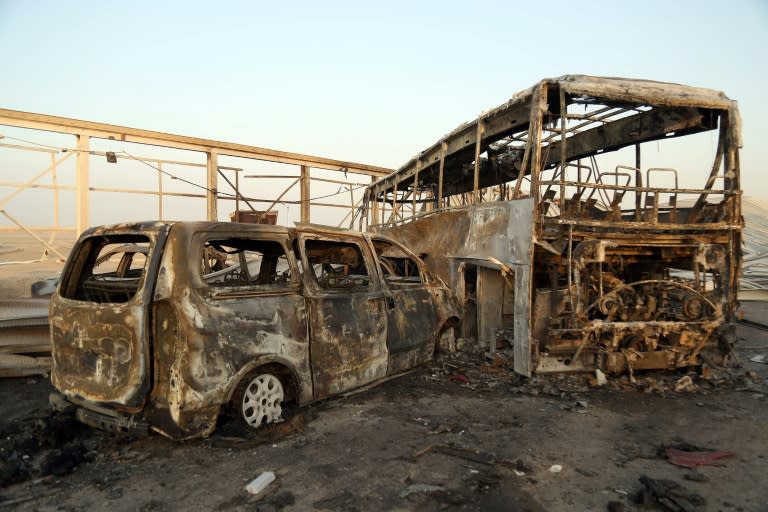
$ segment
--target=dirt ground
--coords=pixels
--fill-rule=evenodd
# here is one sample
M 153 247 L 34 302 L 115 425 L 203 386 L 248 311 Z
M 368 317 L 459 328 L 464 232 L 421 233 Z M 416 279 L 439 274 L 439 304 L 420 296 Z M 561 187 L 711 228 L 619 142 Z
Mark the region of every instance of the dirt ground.
M 564 511 L 647 510 L 634 503 L 642 476 L 676 483 L 679 487 L 664 494 L 684 511 L 768 511 L 768 365 L 750 361 L 755 355 L 768 354 L 767 331 L 740 325 L 738 351 L 743 367 L 700 373 L 639 374 L 634 384 L 625 375 L 597 388 L 585 374 L 518 379 L 505 358 L 488 359 L 484 354 L 441 354 L 433 363 L 373 388 L 295 411 L 286 422 L 256 433 L 245 432 L 232 422 L 223 421 L 220 429 L 209 439 L 177 443 L 157 435 L 134 439 L 100 432 L 67 420 L 51 418 L 47 402 L 51 387 L 46 378 L 0 379 L 0 503 L 0 509 L 32 511 L 151 511 L 194 510 L 252 511 L 294 510 L 343 511 L 395 510 Z M 665 454 L 668 446 L 686 450 L 731 452 L 719 464 L 691 469 L 673 465 Z M 249 495 L 243 488 L 264 471 L 274 471 L 276 479 L 261 495 Z M 693 384 L 676 393 L 675 385 L 687 375 Z M 753 305 L 754 318 L 766 318 L 768 308 Z

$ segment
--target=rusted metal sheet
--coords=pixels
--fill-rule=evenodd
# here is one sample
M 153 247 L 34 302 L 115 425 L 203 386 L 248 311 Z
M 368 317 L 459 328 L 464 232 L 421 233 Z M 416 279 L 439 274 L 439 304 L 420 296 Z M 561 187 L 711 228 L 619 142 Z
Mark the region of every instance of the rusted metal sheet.
M 453 131 L 392 174 L 370 185 L 365 195 L 369 230 L 384 232 L 408 244 L 455 289 L 464 309 L 462 334 L 477 337 L 482 346 L 493 346 L 493 331 L 507 331 L 509 319 L 494 307 L 505 299 L 500 282 L 514 282 L 514 336 L 515 370 L 522 373 L 598 368 L 615 372 L 644 368 L 675 368 L 725 360 L 731 349 L 741 257 L 741 194 L 739 172 L 740 118 L 736 102 L 717 91 L 652 81 L 578 76 L 546 79 Z M 659 141 L 694 136 L 710 131 L 718 132 L 718 147 L 713 159 L 708 138 L 698 154 L 689 153 L 690 167 L 681 170 L 656 164 L 665 160 Z M 654 165 L 644 164 L 642 154 L 646 143 L 652 143 Z M 494 284 L 487 272 L 489 260 L 499 272 Z
M 103 227 L 86 232 L 75 247 L 62 275 L 62 283 L 51 302 L 54 386 L 79 409 L 78 417 L 88 424 L 125 431 L 143 425 L 177 439 L 211 434 L 222 405 L 233 403 L 251 427 L 279 418 L 282 401 L 302 404 L 374 382 L 430 359 L 439 334 L 458 320 L 451 294 L 414 254 L 390 239 L 347 231 L 222 223 L 171 223 Z
M 530 269 L 533 246 L 533 201 L 528 198 L 519 201 L 474 205 L 464 209 L 452 210 L 418 219 L 413 222 L 382 230 L 387 235 L 400 241 L 422 257 L 436 274 L 454 286 L 460 301 L 466 304 L 471 302 L 479 322 L 477 336 L 487 343 L 496 338 L 497 332 L 509 327 L 514 331 L 514 340 L 528 340 L 530 325 L 528 320 L 530 303 L 527 299 L 530 285 Z M 498 293 L 484 295 L 483 289 L 503 290 L 505 286 L 511 289 L 514 299 L 514 319 L 511 326 L 504 325 L 499 306 L 501 301 Z M 461 271 L 462 265 L 487 269 L 493 272 L 474 272 L 467 289 L 467 276 Z M 530 373 L 527 357 L 516 358 L 517 371 L 526 375 Z M 505 281 L 499 270 L 499 265 L 489 260 L 489 256 L 503 262 L 511 270 Z M 515 347 L 522 355 L 530 352 L 530 344 L 517 342 Z

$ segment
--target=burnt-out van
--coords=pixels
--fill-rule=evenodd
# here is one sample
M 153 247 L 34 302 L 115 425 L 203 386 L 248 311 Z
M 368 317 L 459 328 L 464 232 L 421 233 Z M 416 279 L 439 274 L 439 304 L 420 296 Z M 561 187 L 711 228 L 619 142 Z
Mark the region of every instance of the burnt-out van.
M 232 223 L 149 222 L 92 228 L 83 234 L 71 252 L 50 307 L 53 365 L 54 407 L 74 407 L 78 420 L 96 427 L 120 431 L 153 430 L 178 440 L 211 434 L 223 406 L 232 405 L 246 424 L 253 427 L 280 420 L 284 402 L 304 404 L 382 380 L 431 359 L 437 339 L 453 327 L 459 318 L 452 295 L 444 283 L 430 273 L 419 258 L 403 246 L 384 236 L 310 226 L 292 228 Z

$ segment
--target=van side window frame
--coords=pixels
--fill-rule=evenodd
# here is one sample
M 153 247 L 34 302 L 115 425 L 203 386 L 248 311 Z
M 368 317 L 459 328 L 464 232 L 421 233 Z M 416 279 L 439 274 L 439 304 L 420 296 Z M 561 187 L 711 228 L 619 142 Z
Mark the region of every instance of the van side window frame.
M 192 237 L 195 281 L 201 283 L 199 292 L 202 296 L 212 299 L 224 299 L 233 297 L 268 295 L 288 293 L 296 293 L 302 286 L 299 268 L 289 246 L 289 237 L 283 234 L 250 232 L 213 232 L 207 231 L 196 234 Z M 257 282 L 266 278 L 259 275 L 267 261 L 263 256 L 267 253 L 257 251 L 259 243 L 280 247 L 282 254 L 273 255 L 278 259 L 271 271 L 273 277 L 279 277 L 281 273 L 288 273 L 285 281 Z M 258 266 L 251 267 L 246 259 L 245 252 L 259 253 Z M 282 270 L 276 268 L 277 262 L 283 258 L 289 268 Z M 210 282 L 211 276 L 221 272 L 222 282 Z M 244 268 L 243 272 L 233 268 L 229 273 L 223 271 L 238 265 Z M 247 246 L 250 242 L 254 243 L 251 250 L 246 247 L 239 248 L 237 243 Z M 227 262 L 234 263 L 227 266 Z M 206 270 L 212 271 L 206 274 Z
M 365 240 L 329 234 L 318 235 L 312 234 L 302 234 L 299 238 L 299 246 L 302 257 L 302 263 L 307 269 L 305 273 L 314 288 L 323 294 L 366 293 L 379 290 L 379 275 L 376 266 L 377 262 L 370 260 L 376 257 L 367 250 Z M 316 257 L 311 257 L 307 244 L 314 245 L 327 245 L 330 252 L 333 245 L 339 250 L 334 254 L 329 254 L 328 259 L 325 263 Z M 344 264 L 344 249 L 353 249 L 359 259 L 355 264 L 350 258 L 348 264 Z M 366 274 L 356 273 L 362 263 Z M 346 257 L 351 258 L 353 253 L 346 251 Z M 318 271 L 322 272 L 321 276 L 316 275 Z

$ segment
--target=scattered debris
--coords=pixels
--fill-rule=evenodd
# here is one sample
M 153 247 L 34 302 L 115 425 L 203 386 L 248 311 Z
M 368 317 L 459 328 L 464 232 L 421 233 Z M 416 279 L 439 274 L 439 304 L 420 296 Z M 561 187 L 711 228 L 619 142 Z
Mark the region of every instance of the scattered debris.
M 656 459 L 663 455 L 663 450 L 659 450 L 655 447 L 644 443 L 634 442 L 629 439 L 626 439 L 622 442 L 618 443 L 615 449 L 617 464 L 621 465 L 625 465 L 631 461 L 638 459 Z
M 675 392 L 692 392 L 697 390 L 698 388 L 694 383 L 692 379 L 689 375 L 687 375 L 680 378 L 676 383 L 674 388 Z
M 446 489 L 440 486 L 420 483 L 416 483 L 408 486 L 407 488 L 400 492 L 399 496 L 402 498 L 406 498 L 412 494 L 420 493 L 429 494 L 435 492 L 442 492 Z
M 632 384 L 638 389 L 646 393 L 654 393 L 662 395 L 668 391 L 668 389 L 663 379 L 649 376 L 639 380 L 635 380 Z
M 683 467 L 694 468 L 700 466 L 718 466 L 725 465 L 718 461 L 721 459 L 735 456 L 735 453 L 726 451 L 704 451 L 684 450 L 673 447 L 667 447 L 664 452 L 669 462 L 675 465 Z
M 568 404 L 570 403 L 560 405 L 560 409 L 568 411 L 573 411 L 580 414 L 587 414 L 588 412 L 586 408 L 587 407 L 586 402 L 580 401 L 573 404 Z
M 768 354 L 760 354 L 750 358 L 750 361 L 763 364 L 768 364 Z
M 511 469 L 514 474 L 519 477 L 533 472 L 532 467 L 521 459 L 512 461 L 501 459 L 491 453 L 478 450 L 474 450 L 460 446 L 436 444 L 431 444 L 413 453 L 412 458 L 414 460 L 428 453 L 440 453 L 446 455 L 463 459 L 471 462 L 488 466 L 496 466 Z
M 472 450 L 467 448 L 449 445 L 433 444 L 414 452 L 411 458 L 415 459 L 430 452 L 434 452 L 456 457 L 462 458 L 469 461 L 487 465 L 493 465 L 497 463 L 505 463 L 514 466 L 513 464 L 503 461 L 497 459 L 495 455 L 490 453 L 477 450 Z
M 428 432 L 430 435 L 434 435 L 446 433 L 451 433 L 456 431 L 460 431 L 464 428 L 458 423 L 453 423 L 450 425 L 440 425 Z
M 214 435 L 211 439 L 211 446 L 218 448 L 229 448 L 246 449 L 253 448 L 262 444 L 270 443 L 274 443 L 290 436 L 296 433 L 305 433 L 309 419 L 309 412 L 303 412 L 291 416 L 281 423 L 272 423 L 264 426 L 257 430 L 248 429 L 237 421 L 232 425 L 226 425 L 221 428 L 222 432 L 228 427 L 237 429 L 236 435 Z
M 607 382 L 607 378 L 604 372 L 599 369 L 595 369 L 596 386 L 604 386 Z
M 637 497 L 637 503 L 646 507 L 655 505 L 661 508 L 661 510 L 672 512 L 688 512 L 692 511 L 696 508 L 706 505 L 705 499 L 698 494 L 692 493 L 679 484 L 671 480 L 659 479 L 660 480 L 653 479 L 644 475 L 639 479 L 643 486 Z
M 693 470 L 684 474 L 684 479 L 691 481 L 700 482 L 706 482 L 710 479 L 705 475 L 697 471 Z
M 270 471 L 266 471 L 261 474 L 255 479 L 248 484 L 245 488 L 246 491 L 251 494 L 256 495 L 260 494 L 268 485 L 275 481 L 276 477 L 274 473 Z
M 552 473 L 560 473 L 562 470 L 563 469 L 561 465 L 557 464 L 553 464 L 555 465 L 551 465 L 548 470 Z
M 39 469 L 40 473 L 46 475 L 50 474 L 58 476 L 62 476 L 71 472 L 85 460 L 86 450 L 82 443 L 78 441 L 63 445 L 60 449 L 54 449 L 45 453 L 40 462 Z
M 768 389 L 755 373 L 731 367 L 705 365 L 702 374 L 676 375 L 657 371 L 637 370 L 633 372 L 634 383 L 627 374 L 608 376 L 601 372 L 537 375 L 527 378 L 515 373 L 511 365 L 496 364 L 504 359 L 504 355 L 496 354 L 493 359 L 478 365 L 476 359 L 487 356 L 471 351 L 453 353 L 439 353 L 427 380 L 449 380 L 463 382 L 465 376 L 469 383 L 466 388 L 476 390 L 488 390 L 501 386 L 508 386 L 511 392 L 536 396 L 550 396 L 565 400 L 560 409 L 587 413 L 582 403 L 589 403 L 578 394 L 591 392 L 604 377 L 605 382 L 601 387 L 616 391 L 639 391 L 663 396 L 670 392 L 704 393 L 716 388 L 727 388 L 768 394 Z
M 34 417 L 19 423 L 9 424 L 0 431 L 0 488 L 34 478 L 43 478 L 49 475 L 63 476 L 71 472 L 81 464 L 93 460 L 95 452 L 89 448 L 91 442 L 89 438 L 82 436 L 80 425 L 71 418 L 58 416 L 54 417 Z
M 451 375 L 450 380 L 458 382 L 465 384 L 469 384 L 470 383 L 470 379 L 465 375 L 461 374 L 456 374 L 452 376 Z

